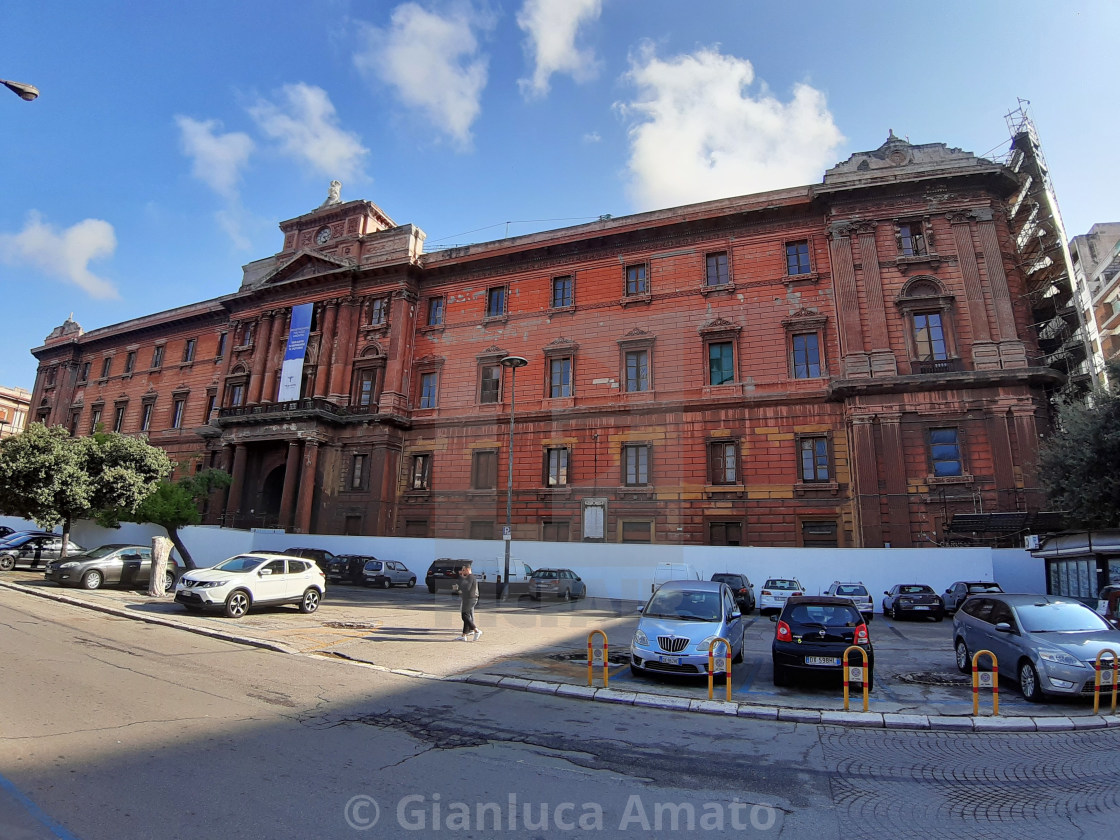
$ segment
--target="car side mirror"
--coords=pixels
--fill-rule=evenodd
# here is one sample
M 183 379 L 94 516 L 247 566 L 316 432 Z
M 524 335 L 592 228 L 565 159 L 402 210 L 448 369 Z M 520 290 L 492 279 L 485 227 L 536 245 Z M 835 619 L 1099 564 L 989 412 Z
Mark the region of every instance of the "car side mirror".
M 730 617 L 731 619 L 740 618 L 741 616 L 741 612 L 737 610 L 730 612 Z
M 1006 622 L 999 622 L 994 625 L 994 629 L 998 632 L 1007 633 L 1013 633 L 1014 631 L 1010 623 Z
M 271 569 L 261 569 L 258 573 L 259 576 L 264 576 L 273 574 Z
M 644 606 L 639 606 L 636 608 L 636 612 L 640 614 L 644 612 Z
M 945 594 L 952 594 L 952 588 L 950 587 L 945 590 Z
M 888 591 L 884 591 L 883 594 L 889 596 L 890 593 Z
M 778 616 L 772 613 L 769 617 L 770 622 L 775 623 L 777 622 L 778 618 Z

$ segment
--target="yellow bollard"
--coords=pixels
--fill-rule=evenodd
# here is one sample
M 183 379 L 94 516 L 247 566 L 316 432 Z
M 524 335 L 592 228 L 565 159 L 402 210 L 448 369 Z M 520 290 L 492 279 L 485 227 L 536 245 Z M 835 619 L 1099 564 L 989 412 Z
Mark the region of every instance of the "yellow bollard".
M 867 712 L 869 708 L 868 676 L 869 668 L 869 661 L 867 651 L 860 645 L 851 645 L 843 652 L 843 669 L 844 710 L 849 711 L 849 697 L 850 669 L 848 655 L 852 650 L 860 651 L 862 659 L 862 666 L 857 676 L 862 684 L 863 702 L 863 711 Z
M 723 637 L 718 637 L 710 642 L 708 654 L 708 678 L 709 700 L 713 699 L 714 691 L 715 646 L 722 642 L 726 646 L 725 663 L 725 674 L 726 700 L 731 701 L 731 643 Z
M 1117 707 L 1117 684 L 1118 662 L 1117 654 L 1114 650 L 1105 648 L 1101 651 L 1096 658 L 1094 665 L 1095 669 L 1094 696 L 1094 715 L 1099 712 L 1099 697 L 1102 680 L 1101 659 L 1106 653 L 1111 657 L 1111 668 L 1105 672 L 1111 684 L 1111 712 L 1115 715 Z
M 590 632 L 587 637 L 588 659 L 588 686 L 593 686 L 593 667 L 601 662 L 603 670 L 603 686 L 607 687 L 609 682 L 608 663 L 608 638 L 604 631 L 596 629 Z M 594 647 L 592 640 L 596 633 L 602 637 L 602 647 Z
M 974 716 L 979 715 L 979 691 L 982 675 L 985 683 L 990 679 L 993 696 L 993 715 L 998 717 L 999 711 L 998 660 L 994 653 L 985 649 L 976 652 L 972 658 L 973 696 Z M 979 672 L 978 661 L 981 655 L 987 655 L 991 659 L 992 667 L 990 672 Z

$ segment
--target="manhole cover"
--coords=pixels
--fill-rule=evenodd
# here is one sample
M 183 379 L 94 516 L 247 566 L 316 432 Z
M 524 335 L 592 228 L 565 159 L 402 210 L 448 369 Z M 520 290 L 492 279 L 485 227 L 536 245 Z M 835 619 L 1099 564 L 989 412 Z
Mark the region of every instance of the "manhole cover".
M 322 626 L 327 628 L 349 630 L 376 630 L 380 629 L 381 624 L 379 623 L 333 621 L 331 622 L 323 622 Z
M 587 665 L 587 654 L 584 650 L 580 652 L 551 654 L 547 658 L 557 661 L 568 662 L 581 665 Z M 629 663 L 629 654 L 625 653 L 612 653 L 608 653 L 608 663 L 614 665 L 624 665 Z
M 971 677 L 967 675 L 941 672 L 913 672 L 896 675 L 899 680 L 906 683 L 933 686 L 966 686 L 971 684 Z

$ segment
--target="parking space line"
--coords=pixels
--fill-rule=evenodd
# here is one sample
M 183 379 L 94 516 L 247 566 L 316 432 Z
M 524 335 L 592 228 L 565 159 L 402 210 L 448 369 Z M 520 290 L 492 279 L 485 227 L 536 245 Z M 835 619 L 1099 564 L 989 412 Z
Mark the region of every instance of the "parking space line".
M 896 635 L 901 639 L 905 641 L 909 641 L 911 640 L 900 631 L 892 624 L 887 624 L 887 627 Z

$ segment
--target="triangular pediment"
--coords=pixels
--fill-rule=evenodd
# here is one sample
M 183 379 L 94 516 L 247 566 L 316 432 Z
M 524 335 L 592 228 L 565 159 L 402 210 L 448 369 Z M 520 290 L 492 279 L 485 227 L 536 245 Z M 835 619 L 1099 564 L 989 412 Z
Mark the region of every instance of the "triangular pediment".
M 281 265 L 261 279 L 259 285 L 275 285 L 333 272 L 348 265 L 345 261 L 324 255 L 315 251 L 301 250 Z

